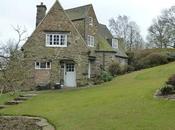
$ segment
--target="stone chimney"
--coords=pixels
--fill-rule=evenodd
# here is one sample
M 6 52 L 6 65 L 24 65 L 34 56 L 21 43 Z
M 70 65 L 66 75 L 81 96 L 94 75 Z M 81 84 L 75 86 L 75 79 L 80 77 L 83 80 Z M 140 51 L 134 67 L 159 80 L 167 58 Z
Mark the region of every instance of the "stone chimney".
M 47 8 L 46 5 L 42 4 L 44 3 L 42 1 L 40 5 L 37 5 L 37 9 L 36 22 L 36 26 L 38 26 L 38 25 L 43 19 L 45 17 Z

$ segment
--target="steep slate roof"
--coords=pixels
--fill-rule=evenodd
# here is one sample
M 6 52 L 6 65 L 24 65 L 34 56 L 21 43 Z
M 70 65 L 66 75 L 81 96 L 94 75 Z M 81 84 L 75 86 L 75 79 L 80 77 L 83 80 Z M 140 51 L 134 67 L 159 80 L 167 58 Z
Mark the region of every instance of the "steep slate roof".
M 82 6 L 70 9 L 65 10 L 65 11 L 69 16 L 71 20 L 81 19 L 86 17 L 89 9 L 92 5 L 93 4 L 89 4 L 89 5 Z
M 105 38 L 98 32 L 97 37 L 98 44 L 97 51 L 110 51 L 114 52 L 117 50 L 114 50 Z
M 112 39 L 113 37 L 111 33 L 107 27 L 106 25 L 102 24 L 99 23 L 98 28 L 99 32 L 104 38 L 108 39 Z
M 98 27 L 98 33 L 104 38 L 102 43 L 100 43 L 100 47 L 101 46 L 104 48 L 101 50 L 106 50 L 104 49 L 108 47 L 105 45 L 107 43 L 112 49 L 110 49 L 110 51 L 114 51 L 118 52 L 116 54 L 117 57 L 127 58 L 128 57 L 125 52 L 124 48 L 124 44 L 123 40 L 118 38 L 118 49 L 114 49 L 112 48 L 110 44 L 112 44 L 108 42 L 110 41 L 107 41 L 106 39 L 110 39 L 112 43 L 112 40 L 114 38 L 110 31 L 109 30 L 106 25 L 102 24 L 99 24 Z M 110 48 L 106 49 L 109 50 L 109 49 Z M 105 42 L 103 41 L 105 40 Z
M 111 34 L 107 32 L 106 27 L 107 29 L 106 25 L 99 24 L 98 27 L 97 38 L 98 46 L 97 51 L 117 51 L 113 49 L 107 40 L 108 39 L 112 39 L 113 38 Z M 106 33 L 108 33 L 107 35 L 106 37 Z
M 125 52 L 124 45 L 124 43 L 123 39 L 118 38 L 118 48 L 116 56 L 119 57 L 124 58 L 128 58 L 128 57 Z
M 123 44 L 125 44 L 121 41 L 123 40 L 119 40 L 118 45 L 119 43 L 119 49 L 116 49 L 118 50 L 112 48 L 112 47 L 107 39 L 112 39 L 113 37 L 113 36 L 109 30 L 106 25 L 102 24 L 99 24 L 98 27 L 97 39 L 96 39 L 98 43 L 97 50 L 98 51 L 108 51 L 115 52 L 115 51 L 117 52 L 116 56 L 120 57 L 127 58 L 127 56 L 124 50 Z M 65 11 L 68 15 L 71 20 L 75 20 L 85 18 L 87 15 L 89 8 L 92 7 L 92 4 L 88 4 L 88 5 L 77 7 L 70 9 L 65 10 Z

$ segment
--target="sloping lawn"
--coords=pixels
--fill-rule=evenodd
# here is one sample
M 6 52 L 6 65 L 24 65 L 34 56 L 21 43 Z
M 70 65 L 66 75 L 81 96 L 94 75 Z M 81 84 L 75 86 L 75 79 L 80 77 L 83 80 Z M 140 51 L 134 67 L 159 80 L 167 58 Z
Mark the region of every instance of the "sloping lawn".
M 9 93 L 7 94 L 0 95 L 0 105 L 1 105 L 6 102 L 13 99 L 19 95 L 19 93 L 14 94 L 16 95 L 10 95 Z
M 56 126 L 57 130 L 175 130 L 175 101 L 171 101 L 156 99 L 152 97 L 157 88 L 161 87 L 165 81 L 171 74 L 175 73 L 175 63 L 170 64 L 140 71 L 118 77 L 111 82 L 103 84 L 97 87 L 88 88 L 71 90 L 53 91 L 49 91 L 43 92 L 36 97 L 20 105 L 14 106 L 0 111 L 1 114 L 25 115 L 29 115 L 40 116 L 47 118 L 50 122 Z

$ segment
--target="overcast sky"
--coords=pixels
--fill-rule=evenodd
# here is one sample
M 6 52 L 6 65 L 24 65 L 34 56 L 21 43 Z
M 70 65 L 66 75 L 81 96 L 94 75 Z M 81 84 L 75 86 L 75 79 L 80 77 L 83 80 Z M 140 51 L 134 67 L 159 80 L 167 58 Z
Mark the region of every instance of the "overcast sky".
M 124 14 L 130 17 L 130 19 L 134 21 L 139 25 L 141 30 L 141 34 L 145 37 L 147 33 L 147 29 L 150 25 L 152 21 L 152 19 L 159 15 L 162 9 L 171 7 L 171 6 L 175 5 L 175 0 L 60 0 L 60 2 L 65 9 L 83 5 L 88 4 L 93 4 L 97 17 L 99 21 L 100 22 L 105 24 L 108 25 L 108 20 L 113 17 L 117 17 L 120 13 L 122 15 Z M 29 35 L 31 34 L 35 27 L 36 9 L 36 5 L 43 1 L 47 6 L 48 10 L 50 8 L 55 1 L 56 0 L 2 0 L 0 4 L 0 41 L 5 41 L 10 38 L 15 38 L 16 36 L 12 28 L 12 26 L 20 25 L 21 26 L 25 26 Z

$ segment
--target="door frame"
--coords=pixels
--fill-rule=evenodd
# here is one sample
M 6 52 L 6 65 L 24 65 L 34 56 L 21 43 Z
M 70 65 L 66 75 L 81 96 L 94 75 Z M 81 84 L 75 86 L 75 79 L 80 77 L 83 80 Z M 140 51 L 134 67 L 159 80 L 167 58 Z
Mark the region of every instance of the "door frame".
M 67 87 L 76 87 L 77 86 L 76 77 L 76 70 L 75 63 L 64 63 L 64 85 Z M 74 76 L 75 82 L 74 80 L 75 84 L 72 86 L 67 86 L 66 83 L 67 77 L 66 79 L 67 69 L 67 64 L 73 64 L 74 66 Z

